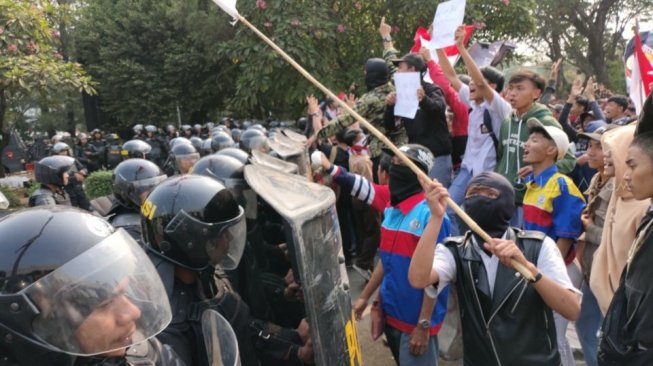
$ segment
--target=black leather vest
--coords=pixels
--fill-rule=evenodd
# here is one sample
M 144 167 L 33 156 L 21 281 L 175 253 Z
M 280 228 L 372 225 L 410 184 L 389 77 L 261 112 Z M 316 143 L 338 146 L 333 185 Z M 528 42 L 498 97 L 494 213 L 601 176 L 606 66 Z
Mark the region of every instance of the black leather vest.
M 458 296 L 463 329 L 464 357 L 464 365 L 501 366 L 513 365 L 517 366 L 560 365 L 560 359 L 557 349 L 555 326 L 552 312 L 534 288 L 524 278 L 515 276 L 516 271 L 501 264 L 498 266 L 493 294 L 490 298 L 477 289 L 478 272 L 484 268 L 479 253 L 475 250 L 471 241 L 471 233 L 467 232 L 466 236 L 446 239 L 445 244 L 455 258 L 457 271 L 455 284 Z M 536 264 L 545 235 L 539 232 L 522 231 L 513 228 L 508 230 L 508 238 L 514 240 L 524 253 L 527 260 Z

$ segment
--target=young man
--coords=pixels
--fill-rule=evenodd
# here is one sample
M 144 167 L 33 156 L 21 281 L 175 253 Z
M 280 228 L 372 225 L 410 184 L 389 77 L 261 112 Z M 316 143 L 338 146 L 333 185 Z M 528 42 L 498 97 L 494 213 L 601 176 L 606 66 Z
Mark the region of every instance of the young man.
M 653 280 L 653 265 L 653 229 L 653 210 L 650 208 L 637 229 L 637 235 L 630 249 L 627 263 L 621 277 L 620 283 L 610 305 L 603 324 L 599 352 L 599 365 L 653 365 L 653 319 L 651 311 L 653 307 Z M 647 132 L 636 136 L 628 150 L 624 179 L 628 189 L 636 199 L 651 201 L 653 197 L 653 186 L 650 181 L 653 177 L 653 133 Z
M 443 50 L 438 50 L 439 59 L 444 71 L 452 85 L 458 92 L 460 98 L 470 109 L 469 116 L 468 139 L 461 167 L 450 188 L 449 193 L 454 201 L 460 205 L 464 199 L 464 192 L 471 178 L 485 171 L 494 171 L 497 161 L 497 139 L 502 121 L 508 117 L 512 111 L 511 105 L 500 96 L 504 83 L 503 73 L 492 67 L 486 67 L 479 69 L 464 45 L 464 27 L 459 27 L 456 32 L 456 44 L 471 78 L 469 86 L 462 83 L 458 78 L 446 55 Z M 454 211 L 450 209 L 447 214 L 452 218 L 455 235 L 459 234 L 458 225 Z
M 554 241 L 541 233 L 524 231 L 509 227 L 511 218 L 515 211 L 514 191 L 511 184 L 505 177 L 493 172 L 484 172 L 471 179 L 465 195 L 464 207 L 467 214 L 494 239 L 489 243 L 484 243 L 478 235 L 468 232 L 462 237 L 450 238 L 442 245 L 436 245 L 439 229 L 445 216 L 447 192 L 438 182 L 423 182 L 431 215 L 412 257 L 408 277 L 411 284 L 418 288 L 441 289 L 452 283 L 456 287 L 462 318 L 465 365 L 543 365 L 559 365 L 560 359 L 556 346 L 556 333 L 554 328 L 552 310 L 572 320 L 576 319 L 580 310 L 579 296 L 575 292 L 567 274 L 561 257 Z M 534 279 L 531 283 L 518 275 L 512 266 L 511 259 L 521 263 L 532 273 Z
M 588 204 L 581 217 L 585 233 L 578 239 L 577 257 L 579 261 L 583 275 L 583 283 L 581 289 L 583 296 L 580 316 L 576 324 L 576 330 L 578 334 L 586 364 L 590 366 L 597 366 L 597 360 L 598 340 L 597 336 L 603 317 L 595 297 L 589 285 L 589 281 L 594 253 L 600 244 L 608 206 L 613 190 L 614 178 L 605 174 L 601 141 L 601 137 L 606 128 L 602 127 L 591 133 L 580 134 L 579 138 L 588 139 L 587 162 L 590 168 L 598 170 L 596 174 L 592 179 L 586 192 Z
M 517 212 L 512 221 L 513 226 L 521 227 L 523 218 L 522 202 L 525 191 L 525 185 L 524 178 L 531 173 L 532 168 L 522 160 L 524 145 L 529 136 L 528 126 L 526 126 L 526 121 L 531 118 L 537 118 L 543 125 L 561 128 L 547 107 L 536 102 L 540 97 L 545 87 L 545 81 L 537 74 L 528 70 L 521 70 L 512 75 L 508 83 L 508 89 L 506 97 L 514 110 L 512 114 L 502 122 L 498 138 L 499 142 L 496 171 L 508 179 L 515 189 L 515 202 L 517 206 Z M 561 173 L 566 174 L 573 170 L 575 163 L 575 157 L 569 150 L 564 158 L 556 163 Z
M 397 365 L 437 365 L 438 354 L 437 335 L 446 313 L 448 289 L 439 295 L 412 288 L 408 281 L 408 268 L 413 252 L 430 216 L 429 210 L 424 198 L 424 193 L 415 173 L 402 163 L 398 157 L 392 156 L 391 161 L 388 185 L 373 184 L 363 177 L 348 173 L 338 166 L 332 166 L 324 156 L 321 164 L 334 178 L 341 188 L 384 214 L 381 231 L 380 260 L 376 266 L 371 278 L 354 304 L 355 315 L 360 318 L 368 303 L 370 297 L 380 287 L 379 293 L 385 317 L 385 333 Z M 433 166 L 433 156 L 426 147 L 414 144 L 410 144 L 399 148 L 426 173 Z M 445 217 L 440 220 L 440 241 L 449 234 L 449 219 Z
M 556 242 L 567 266 L 567 270 L 575 286 L 580 286 L 580 277 L 573 262 L 576 255 L 573 245 L 576 239 L 582 232 L 581 214 L 585 206 L 583 196 L 570 178 L 559 173 L 555 162 L 563 158 L 569 147 L 569 142 L 566 135 L 561 129 L 551 126 L 545 126 L 534 117 L 526 121 L 529 128 L 529 138 L 524 146 L 523 161 L 532 167 L 532 173 L 526 178 L 527 188 L 523 201 L 524 219 L 524 229 L 541 231 Z M 556 313 L 555 316 L 558 346 L 563 366 L 571 366 L 575 363 L 571 349 L 566 339 L 566 332 L 568 321 Z
M 604 108 L 603 112 L 605 116 L 606 122 L 613 124 L 622 126 L 627 124 L 633 121 L 634 119 L 626 114 L 627 109 L 629 104 L 629 99 L 625 96 L 617 95 L 609 98 Z

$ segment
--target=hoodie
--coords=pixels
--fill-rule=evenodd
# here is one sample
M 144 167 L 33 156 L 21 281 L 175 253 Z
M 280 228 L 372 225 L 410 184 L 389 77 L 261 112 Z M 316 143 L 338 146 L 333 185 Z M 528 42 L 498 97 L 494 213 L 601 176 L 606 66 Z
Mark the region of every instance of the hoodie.
M 528 118 L 536 118 L 541 121 L 544 126 L 554 126 L 562 129 L 561 125 L 556 121 L 547 107 L 539 103 L 535 103 L 530 110 L 519 119 L 514 112 L 502 122 L 498 138 L 499 144 L 495 171 L 505 177 L 512 183 L 515 190 L 515 204 L 522 205 L 524 195 L 526 190 L 524 179 L 518 179 L 517 172 L 526 165 L 523 161 L 523 148 L 529 136 L 529 129 L 527 125 Z M 558 161 L 556 164 L 560 173 L 564 174 L 568 174 L 573 170 L 576 160 L 574 155 L 569 149 L 564 158 Z

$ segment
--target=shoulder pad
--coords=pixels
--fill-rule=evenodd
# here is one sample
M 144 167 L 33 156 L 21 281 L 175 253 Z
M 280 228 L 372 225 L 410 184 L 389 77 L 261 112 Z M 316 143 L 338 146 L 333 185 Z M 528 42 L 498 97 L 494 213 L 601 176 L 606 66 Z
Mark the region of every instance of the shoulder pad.
M 446 237 L 443 242 L 444 245 L 463 245 L 465 241 L 466 237 L 467 236 L 457 236 L 453 237 Z
M 543 241 L 546 237 L 546 236 L 543 232 L 537 231 L 523 230 L 521 230 L 517 232 L 517 237 L 520 239 L 530 239 Z

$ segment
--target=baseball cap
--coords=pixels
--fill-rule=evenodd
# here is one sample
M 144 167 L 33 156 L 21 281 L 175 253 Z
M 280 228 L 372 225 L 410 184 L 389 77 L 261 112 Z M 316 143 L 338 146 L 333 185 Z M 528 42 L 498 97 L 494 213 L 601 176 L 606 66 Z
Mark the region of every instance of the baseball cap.
M 390 61 L 397 67 L 401 62 L 406 62 L 410 66 L 414 67 L 417 72 L 422 72 L 426 70 L 426 64 L 423 58 L 419 54 L 413 53 L 409 53 L 398 59 L 394 59 Z
M 566 134 L 562 129 L 552 126 L 546 126 L 541 123 L 537 118 L 530 118 L 527 122 L 529 129 L 529 133 L 538 132 L 543 134 L 554 142 L 558 150 L 556 161 L 562 159 L 566 153 L 570 145 L 569 139 Z

